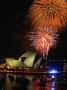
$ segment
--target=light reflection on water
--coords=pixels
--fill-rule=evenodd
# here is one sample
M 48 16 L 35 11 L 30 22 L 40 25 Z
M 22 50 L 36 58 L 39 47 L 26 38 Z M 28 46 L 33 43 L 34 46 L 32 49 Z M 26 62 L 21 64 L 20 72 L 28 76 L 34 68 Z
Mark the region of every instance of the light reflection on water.
M 56 86 L 55 85 L 55 81 L 52 82 L 52 87 Z
M 52 82 L 51 90 L 55 90 L 55 81 Z
M 52 87 L 51 90 L 55 90 L 56 89 Z
M 41 76 L 39 77 L 34 78 L 34 76 L 28 76 L 26 75 L 26 76 L 22 76 L 22 75 L 5 75 L 5 76 L 0 77 L 0 90 L 40 90 L 36 88 L 40 88 L 44 90 L 67 90 L 67 87 L 64 89 L 64 88 L 62 89 L 61 88 L 55 88 L 59 86 L 59 87 L 62 87 L 63 85 L 58 85 L 57 81 L 52 81 L 52 82 L 45 82 L 45 81 L 41 80 L 42 82 L 41 82 L 41 85 L 39 84 L 40 83 L 40 78 L 41 78 Z M 47 87 L 47 89 L 45 89 Z M 40 85 L 40 86 L 39 85 Z M 64 86 L 65 87 L 65 86 Z M 43 88 L 44 88 L 44 89 Z

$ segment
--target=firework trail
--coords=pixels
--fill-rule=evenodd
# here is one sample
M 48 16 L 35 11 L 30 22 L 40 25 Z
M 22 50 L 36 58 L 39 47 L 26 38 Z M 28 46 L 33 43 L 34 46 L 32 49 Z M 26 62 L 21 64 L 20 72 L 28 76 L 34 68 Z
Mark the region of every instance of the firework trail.
M 67 22 L 67 2 L 66 2 L 63 0 L 35 0 L 32 5 L 29 11 L 29 12 L 28 16 L 32 24 L 32 27 L 36 29 L 39 29 L 39 27 L 42 28 L 45 26 L 46 28 L 50 27 L 48 28 L 52 28 L 52 30 L 57 30 L 55 31 L 61 30 L 60 27 L 61 29 L 64 25 L 65 27 L 65 25 Z
M 44 57 L 47 57 L 49 49 L 53 46 L 55 46 L 57 41 L 56 41 L 58 37 L 58 36 L 55 31 L 54 33 L 52 30 L 46 29 L 47 30 L 40 29 L 40 30 L 29 32 L 31 33 L 27 34 L 27 36 L 30 42 L 31 42 L 30 45 L 31 46 L 34 48 L 35 48 L 36 51 Z

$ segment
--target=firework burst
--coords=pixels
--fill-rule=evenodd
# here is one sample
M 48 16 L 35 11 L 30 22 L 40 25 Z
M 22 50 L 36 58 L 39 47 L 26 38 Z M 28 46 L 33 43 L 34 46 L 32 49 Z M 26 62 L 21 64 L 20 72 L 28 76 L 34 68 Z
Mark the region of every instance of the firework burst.
M 38 27 L 43 28 L 45 26 L 46 28 L 50 27 L 48 28 L 52 28 L 52 30 L 59 30 L 59 28 L 63 27 L 63 25 L 64 27 L 67 22 L 67 2 L 66 2 L 63 0 L 35 0 L 32 5 L 29 11 L 29 15 L 28 16 L 30 20 L 32 23 L 33 28 L 38 29 L 40 28 Z
M 42 29 L 36 31 L 30 32 L 27 36 L 28 38 L 31 43 L 30 46 L 32 46 L 34 49 L 35 47 L 35 50 L 40 54 L 44 56 L 42 57 L 46 57 L 48 54 L 49 49 L 53 46 L 55 46 L 57 37 L 58 35 L 57 36 L 56 32 L 52 32 L 52 31 L 47 29 L 45 30 L 40 30 Z

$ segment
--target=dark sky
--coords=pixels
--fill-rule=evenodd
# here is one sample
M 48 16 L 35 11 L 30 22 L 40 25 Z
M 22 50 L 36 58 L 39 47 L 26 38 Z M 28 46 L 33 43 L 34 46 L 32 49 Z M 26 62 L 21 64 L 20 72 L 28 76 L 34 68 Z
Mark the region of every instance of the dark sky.
M 26 45 L 26 41 L 24 39 L 25 34 L 30 31 L 28 30 L 30 26 L 30 24 L 26 16 L 28 12 L 30 6 L 33 0 L 16 0 L 16 2 L 9 0 L 9 2 L 7 1 L 4 2 L 4 1 L 1 2 L 1 6 L 0 10 L 1 8 L 0 15 L 0 58 L 9 57 L 17 57 L 21 55 L 25 50 L 26 46 L 24 45 Z M 64 32 L 61 33 L 59 38 L 60 38 L 58 43 L 56 47 L 57 48 L 55 48 L 51 50 L 50 51 L 48 57 L 49 58 L 60 59 L 58 58 L 64 59 L 62 58 L 67 58 L 67 31 L 65 27 L 64 28 Z

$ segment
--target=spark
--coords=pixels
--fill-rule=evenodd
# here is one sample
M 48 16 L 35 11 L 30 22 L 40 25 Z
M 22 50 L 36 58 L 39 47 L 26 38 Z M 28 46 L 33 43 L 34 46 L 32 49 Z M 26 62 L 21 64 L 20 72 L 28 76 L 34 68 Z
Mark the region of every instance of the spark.
M 45 30 L 41 29 L 39 30 L 30 32 L 27 36 L 30 42 L 31 42 L 30 45 L 31 46 L 34 48 L 35 48 L 36 51 L 44 57 L 47 57 L 49 49 L 53 46 L 55 46 L 57 41 L 56 40 L 58 36 L 56 33 L 57 32 L 52 32 L 51 30 L 47 29 Z
M 32 5 L 29 11 L 29 12 L 28 16 L 32 24 L 32 27 L 36 29 L 39 29 L 39 27 L 42 28 L 45 26 L 46 28 L 50 27 L 48 28 L 52 28 L 52 30 L 58 30 L 56 31 L 61 30 L 62 26 L 63 28 L 67 22 L 67 2 L 63 0 L 35 0 Z

